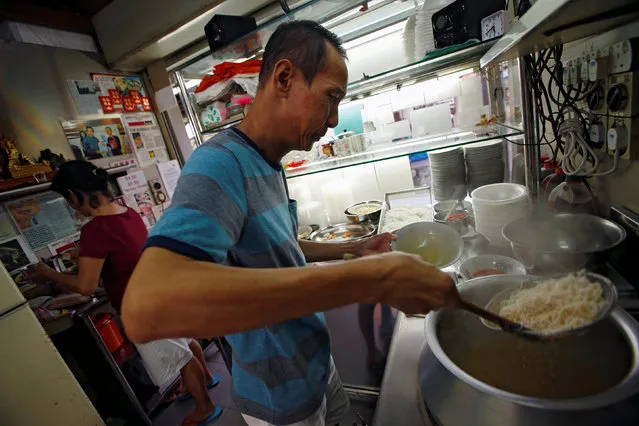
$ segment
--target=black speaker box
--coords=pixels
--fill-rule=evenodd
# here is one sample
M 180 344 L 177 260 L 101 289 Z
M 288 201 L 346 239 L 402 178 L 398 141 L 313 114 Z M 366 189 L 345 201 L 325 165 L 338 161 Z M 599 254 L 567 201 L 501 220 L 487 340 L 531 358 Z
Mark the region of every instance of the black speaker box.
M 226 45 L 232 41 L 256 29 L 257 27 L 255 19 L 249 16 L 214 15 L 210 21 L 206 24 L 204 29 L 211 51 L 215 51 L 220 48 Z
M 438 49 L 454 45 L 463 43 L 471 39 L 476 39 L 481 40 L 481 20 L 486 17 L 500 10 L 504 9 L 505 4 L 504 0 L 457 0 L 432 15 L 432 23 L 435 46 Z

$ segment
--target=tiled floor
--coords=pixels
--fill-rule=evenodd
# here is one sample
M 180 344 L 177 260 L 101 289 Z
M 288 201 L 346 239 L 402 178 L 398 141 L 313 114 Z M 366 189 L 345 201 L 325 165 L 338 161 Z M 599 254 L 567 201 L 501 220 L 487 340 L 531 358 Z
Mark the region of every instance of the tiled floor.
M 220 376 L 221 380 L 220 384 L 209 391 L 213 402 L 223 407 L 224 411 L 220 418 L 209 424 L 212 426 L 247 426 L 240 413 L 230 408 L 231 401 L 229 393 L 231 382 L 231 378 L 221 356 L 213 344 L 205 352 L 208 365 L 212 372 Z M 182 421 L 194 408 L 194 401 L 190 401 L 174 403 L 155 415 L 153 421 L 153 426 L 173 426 L 180 425 Z M 347 426 L 362 424 L 355 413 L 359 413 L 367 422 L 370 426 L 371 423 L 375 404 L 369 401 L 359 401 L 351 398 L 351 414 L 340 424 Z

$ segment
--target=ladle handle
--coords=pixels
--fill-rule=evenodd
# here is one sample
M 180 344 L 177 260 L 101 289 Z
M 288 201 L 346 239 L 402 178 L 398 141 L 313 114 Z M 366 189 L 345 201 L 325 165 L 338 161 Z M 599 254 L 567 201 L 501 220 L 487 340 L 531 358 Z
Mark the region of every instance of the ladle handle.
M 463 309 L 481 317 L 489 321 L 499 325 L 500 328 L 506 331 L 514 331 L 522 329 L 523 327 L 521 324 L 511 321 L 492 312 L 486 310 L 467 301 L 461 300 L 459 304 L 459 308 Z

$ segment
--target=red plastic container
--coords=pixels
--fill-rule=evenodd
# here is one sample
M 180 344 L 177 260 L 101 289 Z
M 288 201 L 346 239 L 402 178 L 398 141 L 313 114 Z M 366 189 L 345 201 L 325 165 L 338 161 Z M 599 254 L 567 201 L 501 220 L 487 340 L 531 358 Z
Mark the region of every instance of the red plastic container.
M 112 314 L 108 313 L 105 313 L 93 318 L 92 319 L 100 335 L 108 349 L 112 353 L 118 350 L 124 342 L 124 339 L 119 329 L 117 324 L 114 320 Z

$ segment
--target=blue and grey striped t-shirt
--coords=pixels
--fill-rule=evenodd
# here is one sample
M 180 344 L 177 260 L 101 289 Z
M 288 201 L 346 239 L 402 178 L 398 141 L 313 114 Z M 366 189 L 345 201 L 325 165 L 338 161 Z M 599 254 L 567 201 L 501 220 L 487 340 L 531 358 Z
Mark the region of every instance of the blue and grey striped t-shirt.
M 239 130 L 230 129 L 221 132 L 195 150 L 183 169 L 171 205 L 151 232 L 146 247 L 161 247 L 195 259 L 227 265 L 252 268 L 269 268 L 305 266 L 305 259 L 297 240 L 297 214 L 295 201 L 289 199 L 280 164 L 270 163 L 258 146 Z M 287 424 L 303 420 L 316 411 L 321 404 L 329 374 L 330 350 L 329 336 L 323 314 L 317 314 L 293 319 L 264 328 L 226 336 L 233 349 L 233 399 L 238 409 L 244 413 L 274 424 Z

